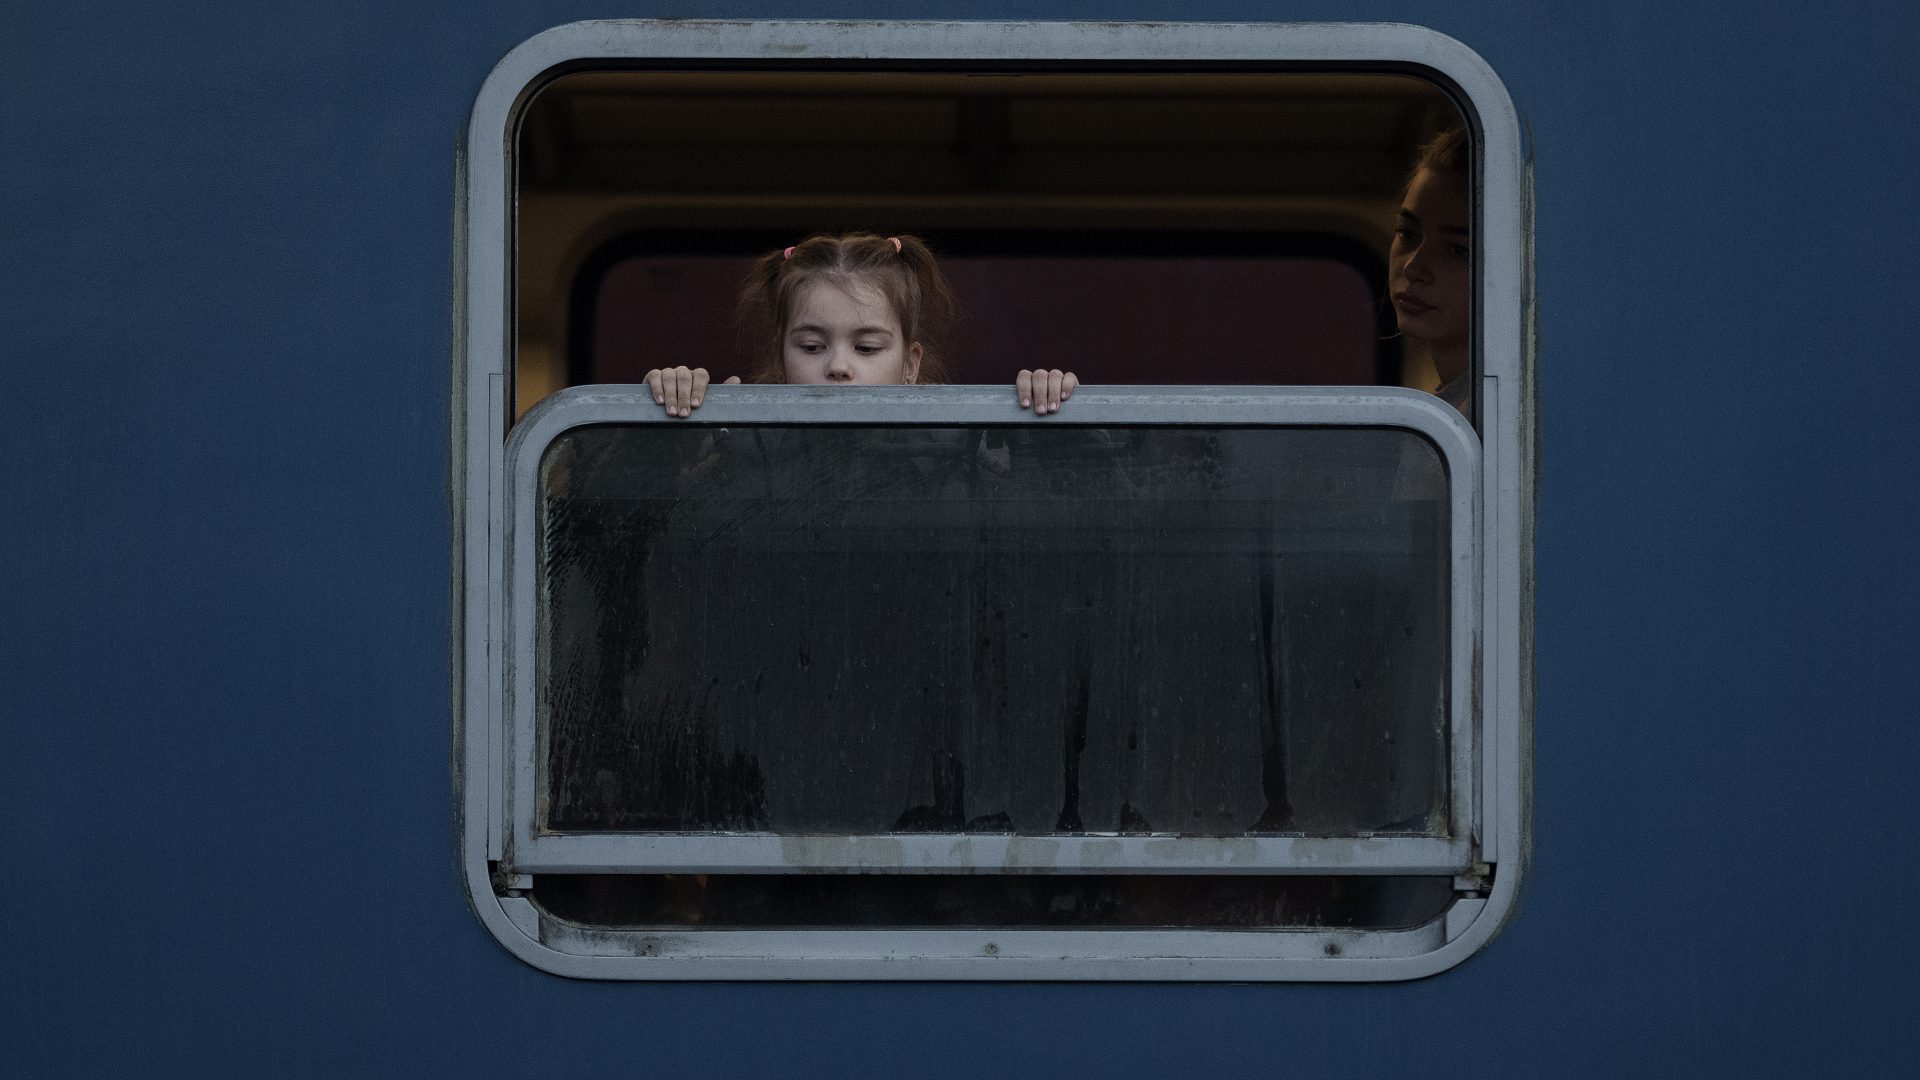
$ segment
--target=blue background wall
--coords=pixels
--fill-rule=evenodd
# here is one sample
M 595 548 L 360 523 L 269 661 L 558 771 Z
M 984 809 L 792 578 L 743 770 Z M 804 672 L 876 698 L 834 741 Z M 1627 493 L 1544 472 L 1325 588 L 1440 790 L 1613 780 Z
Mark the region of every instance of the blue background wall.
M 1760 4 L 1732 16 L 1666 4 L 1287 2 L 583 4 L 557 3 L 127 5 L 32 1 L 0 10 L 0 507 L 0 823 L 7 883 L 0 890 L 0 1054 L 18 1076 L 427 1075 L 460 1069 L 557 1075 L 1216 1075 L 1861 1076 L 1912 1075 L 1907 1026 L 1920 1014 L 1919 855 L 1908 775 L 1920 764 L 1916 717 L 1915 319 L 1920 18 L 1909 4 Z M 1431 24 L 1483 53 L 1531 122 L 1537 154 L 1544 450 L 1539 535 L 1536 859 L 1526 908 L 1495 945 L 1450 974 L 1415 984 L 1380 986 L 609 985 L 550 978 L 509 957 L 469 915 L 456 868 L 449 755 L 447 434 L 453 150 L 480 80 L 507 49 L 551 24 L 607 15 L 1386 20 Z

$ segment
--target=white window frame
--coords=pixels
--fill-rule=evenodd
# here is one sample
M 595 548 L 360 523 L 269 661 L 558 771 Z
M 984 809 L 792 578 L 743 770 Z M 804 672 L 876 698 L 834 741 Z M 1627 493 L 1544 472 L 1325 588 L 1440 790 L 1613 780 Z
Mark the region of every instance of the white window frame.
M 480 921 L 515 955 L 558 975 L 629 979 L 982 979 L 1381 980 L 1423 977 L 1455 965 L 1489 942 L 1513 909 L 1524 869 L 1528 833 L 1532 502 L 1530 185 L 1517 116 L 1497 76 L 1467 47 L 1433 31 L 1406 25 L 626 21 L 570 24 L 532 38 L 499 62 L 477 97 L 460 166 L 453 412 L 456 762 L 465 881 Z M 823 63 L 1060 64 L 1063 71 L 1098 63 L 1243 64 L 1250 70 L 1404 71 L 1429 77 L 1453 95 L 1474 130 L 1479 440 L 1451 409 L 1425 395 L 1385 388 L 1345 391 L 1269 388 L 1243 393 L 1082 391 L 1070 412 L 1045 422 L 1136 423 L 1150 406 L 1160 422 L 1218 423 L 1237 407 L 1254 423 L 1388 425 L 1418 431 L 1442 450 L 1457 497 L 1451 655 L 1454 777 L 1455 838 L 1187 840 L 1156 860 L 1138 837 L 1080 840 L 1118 845 L 1103 872 L 1204 872 L 1230 846 L 1276 873 L 1455 873 L 1459 891 L 1445 916 L 1414 930 L 692 930 L 613 932 L 572 926 L 542 913 L 525 895 L 533 871 L 871 869 L 880 846 L 847 837 L 801 865 L 750 838 L 535 837 L 514 795 L 532 790 L 531 618 L 513 611 L 531 591 L 512 559 L 530 467 L 551 439 L 579 424 L 659 416 L 649 397 L 608 387 L 566 390 L 527 415 L 510 439 L 514 148 L 521 108 L 552 77 L 587 66 L 685 61 L 734 61 L 743 69 L 782 71 Z M 1024 422 L 1005 395 L 947 389 L 937 394 L 879 390 L 840 421 Z M 735 407 L 713 399 L 697 422 L 815 422 L 804 395 L 764 395 Z M 1017 838 L 973 838 L 973 867 L 1008 858 Z

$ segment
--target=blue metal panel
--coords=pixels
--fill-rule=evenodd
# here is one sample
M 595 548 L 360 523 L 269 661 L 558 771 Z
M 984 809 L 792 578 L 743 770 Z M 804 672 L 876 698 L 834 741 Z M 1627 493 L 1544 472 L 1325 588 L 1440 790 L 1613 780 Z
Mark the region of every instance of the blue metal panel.
M 9 879 L 0 902 L 6 1054 L 18 1075 L 130 1076 L 708 1073 L 1409 1076 L 1475 1070 L 1521 1075 L 1901 1075 L 1920 990 L 1910 899 L 1920 882 L 1906 794 L 1916 762 L 1915 615 L 1911 319 L 1920 83 L 1910 63 L 1920 20 L 1907 4 L 1856 3 L 1836 15 L 1788 4 L 1733 16 L 1643 2 L 1556 10 L 1519 2 L 1190 3 L 629 5 L 621 15 L 1405 20 L 1430 23 L 1485 55 L 1531 120 L 1539 162 L 1538 278 L 1544 318 L 1535 861 L 1528 907 L 1482 956 L 1424 983 L 1368 987 L 602 985 L 543 976 L 504 953 L 467 913 L 456 869 L 448 740 L 447 377 L 453 148 L 477 86 L 497 57 L 541 28 L 610 11 L 572 3 L 184 7 L 148 12 L 37 0 L 0 13 L 0 194 L 9 216 L 0 265 L 5 535 L 0 797 Z

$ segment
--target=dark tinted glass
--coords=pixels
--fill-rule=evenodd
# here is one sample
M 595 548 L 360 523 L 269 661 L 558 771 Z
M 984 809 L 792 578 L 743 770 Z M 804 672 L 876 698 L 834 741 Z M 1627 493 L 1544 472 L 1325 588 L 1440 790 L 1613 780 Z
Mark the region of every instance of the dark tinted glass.
M 1425 440 L 1402 430 L 1037 426 L 955 428 L 641 425 L 577 429 L 558 440 L 543 459 L 539 666 L 543 828 L 554 831 L 650 831 L 1150 833 L 1226 836 L 1260 833 L 1446 832 L 1447 515 L 1443 464 Z

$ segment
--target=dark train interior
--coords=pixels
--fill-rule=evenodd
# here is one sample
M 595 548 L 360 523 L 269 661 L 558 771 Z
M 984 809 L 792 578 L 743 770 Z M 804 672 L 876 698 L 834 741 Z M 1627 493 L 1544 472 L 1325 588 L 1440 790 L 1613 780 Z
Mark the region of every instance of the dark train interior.
M 1433 385 L 1431 371 L 1395 338 L 1383 288 L 1392 217 L 1416 147 L 1435 132 L 1461 121 L 1451 99 L 1427 81 L 1396 75 L 1271 74 L 594 71 L 557 78 L 527 106 L 518 144 L 516 415 L 567 384 L 637 382 L 651 366 L 708 366 L 719 378 L 745 370 L 732 311 L 749 260 L 821 230 L 919 234 L 938 252 L 961 305 L 950 363 L 957 382 L 1002 383 L 1021 367 L 1066 367 L 1095 383 Z

